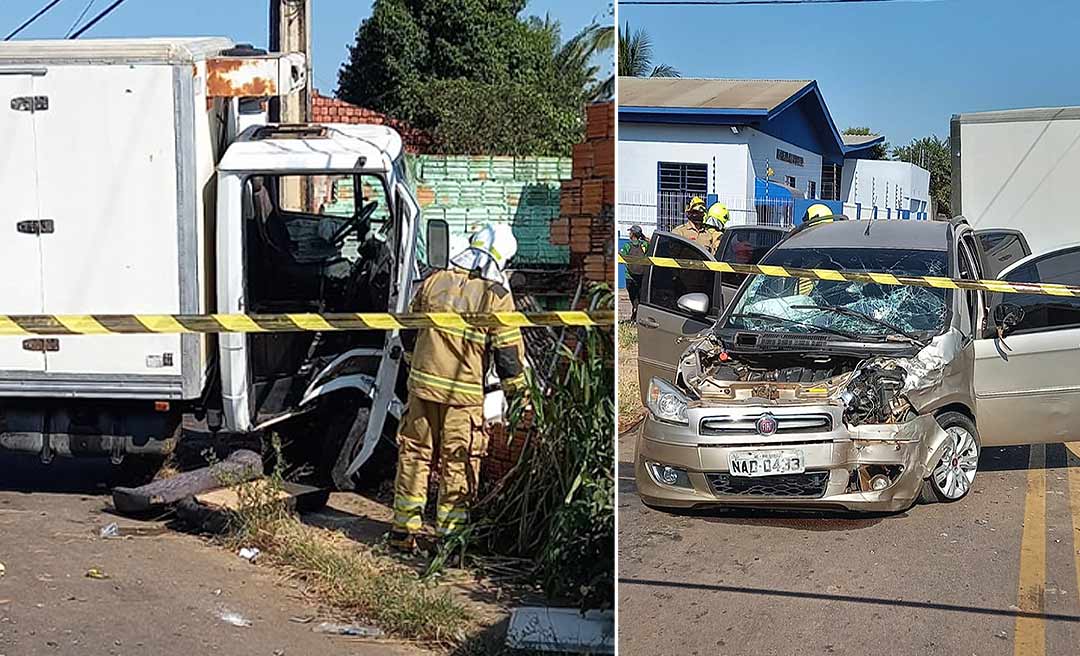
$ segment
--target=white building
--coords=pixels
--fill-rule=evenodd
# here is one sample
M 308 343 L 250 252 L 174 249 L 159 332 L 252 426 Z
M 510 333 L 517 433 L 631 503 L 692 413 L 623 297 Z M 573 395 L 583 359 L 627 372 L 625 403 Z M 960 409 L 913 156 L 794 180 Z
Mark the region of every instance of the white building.
M 929 171 L 909 162 L 885 160 L 845 159 L 842 175 L 841 189 L 844 205 L 844 213 L 852 218 L 870 218 L 874 208 L 878 209 L 876 219 L 901 218 L 909 215 L 913 218 L 928 218 L 930 211 L 929 184 L 930 176 Z M 847 144 L 855 139 L 845 135 L 844 139 Z
M 835 127 L 815 80 L 736 80 L 623 77 L 619 79 L 618 140 L 618 223 L 620 236 L 625 236 L 630 225 L 640 224 L 647 234 L 656 229 L 666 230 L 683 221 L 684 202 L 696 195 L 727 204 L 734 223 L 795 223 L 810 203 L 824 201 L 840 213 L 849 199 L 862 199 L 864 181 L 870 180 L 870 201 L 860 204 L 864 216 L 877 203 L 880 219 L 925 202 L 928 196 L 928 176 L 920 178 L 918 167 L 896 162 L 867 162 L 862 159 L 885 138 L 877 136 L 844 139 Z M 866 162 L 876 166 L 864 169 Z

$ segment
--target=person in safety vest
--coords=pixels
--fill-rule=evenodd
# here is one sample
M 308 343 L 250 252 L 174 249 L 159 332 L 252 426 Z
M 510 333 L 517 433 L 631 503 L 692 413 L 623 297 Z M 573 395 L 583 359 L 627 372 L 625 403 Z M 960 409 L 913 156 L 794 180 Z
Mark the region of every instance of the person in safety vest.
M 706 204 L 702 198 L 694 196 L 685 208 L 687 222 L 678 226 L 672 230 L 672 234 L 682 237 L 696 243 L 711 254 L 714 254 L 720 242 L 722 235 L 722 231 L 705 222 Z
M 821 223 L 829 223 L 833 221 L 835 215 L 832 209 L 820 202 L 809 207 L 802 217 L 802 225 L 806 226 Z M 816 285 L 816 281 L 812 279 L 807 279 L 799 278 L 797 285 L 797 294 L 809 297 Z
M 437 452 L 439 465 L 439 484 L 435 531 L 441 540 L 460 531 L 468 524 L 470 503 L 478 488 L 481 459 L 487 448 L 484 409 L 486 375 L 492 363 L 507 397 L 523 392 L 525 386 L 523 341 L 520 328 L 467 328 L 448 326 L 419 329 L 411 360 L 407 407 L 398 432 L 399 457 L 395 482 L 394 516 L 389 544 L 401 550 L 415 550 L 417 535 L 422 531 L 430 471 Z M 451 258 L 449 269 L 436 271 L 421 284 L 412 305 L 412 312 L 492 313 L 516 311 L 504 270 L 507 262 L 515 255 L 518 246 L 509 225 L 485 225 L 471 236 L 467 248 Z
M 642 280 L 646 269 L 645 265 L 637 264 L 626 265 L 626 286 L 628 297 L 631 303 L 632 311 L 629 321 L 634 322 L 636 318 Z M 629 231 L 629 240 L 620 249 L 620 254 L 624 257 L 642 257 L 646 255 L 649 247 L 649 241 L 645 238 L 642 228 L 638 225 L 633 225 Z

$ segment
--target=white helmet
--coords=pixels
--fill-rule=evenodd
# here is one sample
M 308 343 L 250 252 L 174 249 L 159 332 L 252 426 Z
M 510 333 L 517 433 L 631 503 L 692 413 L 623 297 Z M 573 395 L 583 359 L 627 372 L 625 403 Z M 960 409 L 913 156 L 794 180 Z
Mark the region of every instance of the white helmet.
M 454 266 L 471 271 L 477 270 L 483 278 L 506 285 L 507 281 L 503 272 L 509 260 L 513 258 L 517 251 L 517 242 L 510 225 L 502 223 L 494 224 L 489 223 L 482 226 L 470 236 L 467 248 L 450 259 Z

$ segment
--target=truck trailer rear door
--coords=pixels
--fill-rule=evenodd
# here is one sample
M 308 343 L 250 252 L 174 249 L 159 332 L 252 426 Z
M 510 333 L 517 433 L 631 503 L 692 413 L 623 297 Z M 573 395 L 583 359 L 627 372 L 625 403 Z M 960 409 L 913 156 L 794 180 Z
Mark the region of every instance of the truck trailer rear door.
M 41 226 L 39 222 L 33 104 L 35 80 L 39 79 L 28 70 L 0 69 L 0 193 L 0 314 L 39 314 L 43 311 L 40 239 Z M 17 372 L 21 371 L 40 372 L 45 368 L 44 340 L 27 337 L 0 337 L 0 371 Z
M 63 65 L 49 67 L 47 75 L 35 79 L 35 92 L 48 98 L 48 110 L 35 113 L 41 217 L 54 221 L 55 233 L 41 236 L 44 312 L 51 314 L 166 314 L 180 311 L 178 247 L 177 138 L 173 68 L 166 66 L 122 66 Z M 50 374 L 117 377 L 178 376 L 181 370 L 180 336 L 175 334 L 112 336 L 60 336 L 58 350 L 47 353 L 47 370 Z

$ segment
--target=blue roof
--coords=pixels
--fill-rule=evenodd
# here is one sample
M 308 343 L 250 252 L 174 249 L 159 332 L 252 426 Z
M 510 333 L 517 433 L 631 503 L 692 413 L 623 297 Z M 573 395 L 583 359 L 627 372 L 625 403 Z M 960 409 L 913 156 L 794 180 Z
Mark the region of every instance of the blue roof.
M 855 145 L 846 145 L 832 118 L 816 81 L 808 81 L 801 85 L 788 81 L 740 81 L 734 86 L 730 80 L 704 80 L 682 79 L 677 81 L 649 78 L 630 81 L 635 92 L 625 97 L 620 86 L 619 122 L 712 125 L 745 125 L 822 156 L 825 162 L 841 164 L 844 159 L 864 156 L 875 146 L 884 142 L 884 135 Z M 771 92 L 781 88 L 781 100 L 762 91 L 759 95 L 768 98 L 768 102 L 761 102 L 754 106 L 753 99 L 747 97 L 746 85 L 755 83 Z M 657 102 L 655 90 L 672 98 L 671 102 Z M 647 93 L 648 86 L 654 86 L 654 93 Z M 731 106 L 725 106 L 725 101 L 730 101 Z M 640 98 L 642 104 L 634 104 Z

